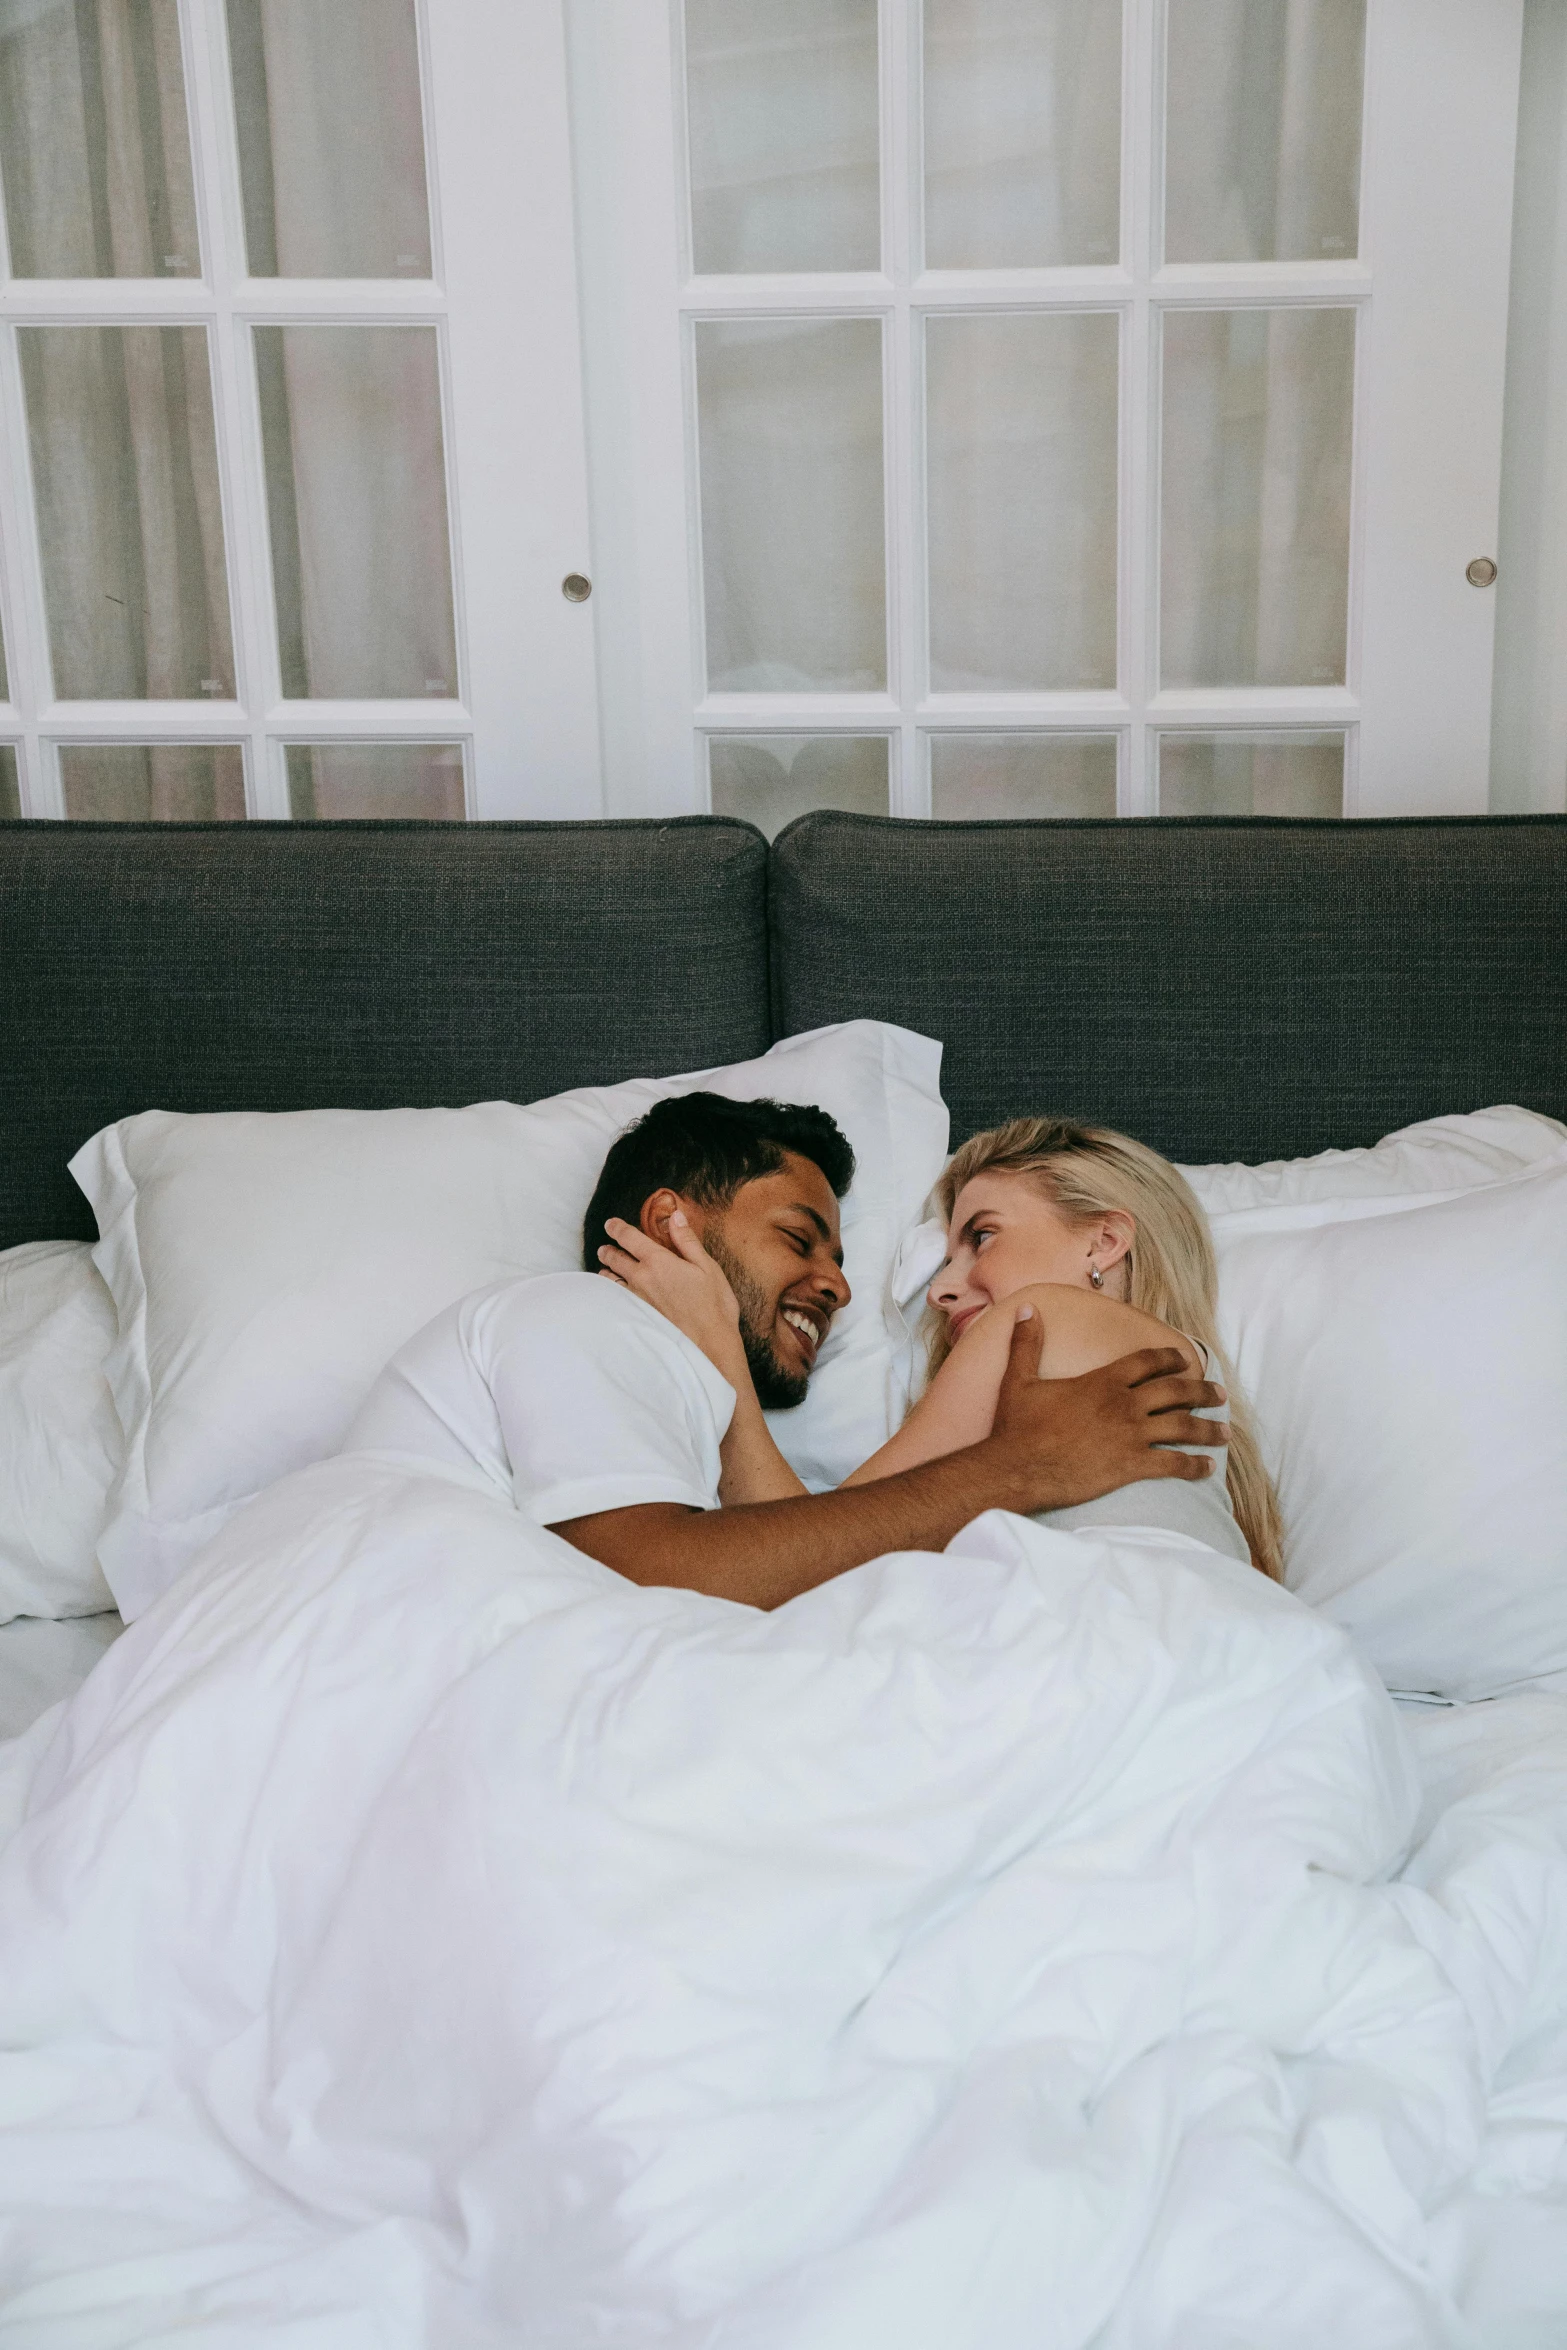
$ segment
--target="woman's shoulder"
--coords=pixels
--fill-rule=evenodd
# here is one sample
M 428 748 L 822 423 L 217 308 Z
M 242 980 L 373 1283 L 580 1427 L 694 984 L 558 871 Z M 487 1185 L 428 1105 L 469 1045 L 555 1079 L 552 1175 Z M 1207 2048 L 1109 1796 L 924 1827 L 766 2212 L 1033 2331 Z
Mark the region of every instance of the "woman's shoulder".
M 1070 1285 L 1032 1284 L 1019 1291 L 1008 1303 L 1030 1302 L 1041 1317 L 1045 1335 L 1044 1375 L 1054 1377 L 1077 1376 L 1134 1352 L 1153 1347 L 1177 1347 L 1186 1356 L 1189 1368 L 1200 1377 L 1205 1371 L 1202 1353 L 1190 1338 L 1143 1310 L 1095 1292 Z

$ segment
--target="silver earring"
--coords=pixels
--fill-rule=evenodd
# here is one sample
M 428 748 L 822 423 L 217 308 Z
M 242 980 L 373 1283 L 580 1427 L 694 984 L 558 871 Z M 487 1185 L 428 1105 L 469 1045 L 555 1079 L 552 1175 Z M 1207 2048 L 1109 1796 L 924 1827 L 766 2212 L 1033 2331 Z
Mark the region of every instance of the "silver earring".
M 1091 1263 L 1089 1269 L 1089 1279 L 1091 1285 L 1096 1291 L 1102 1289 L 1104 1282 L 1103 1272 L 1095 1265 Z

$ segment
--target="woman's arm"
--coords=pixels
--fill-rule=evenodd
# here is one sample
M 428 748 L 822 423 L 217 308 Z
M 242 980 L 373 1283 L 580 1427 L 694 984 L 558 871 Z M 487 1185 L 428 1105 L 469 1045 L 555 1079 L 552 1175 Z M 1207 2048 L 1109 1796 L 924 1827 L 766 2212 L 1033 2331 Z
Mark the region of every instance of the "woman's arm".
M 1191 1343 L 1148 1314 L 1117 1301 L 1066 1285 L 1035 1283 L 1000 1301 L 969 1325 L 897 1433 L 845 1481 L 850 1484 L 872 1482 L 978 1442 L 990 1434 L 1019 1308 L 1029 1304 L 1039 1316 L 1045 1333 L 1039 1377 L 1060 1379 L 1077 1377 L 1150 1345 L 1179 1346 L 1196 1376 L 1204 1376 L 1201 1360 Z
M 737 1301 L 721 1269 L 706 1252 L 684 1216 L 678 1210 L 670 1219 L 671 1248 L 664 1246 L 625 1221 L 611 1218 L 605 1224 L 613 1245 L 599 1250 L 603 1272 L 642 1297 L 703 1351 L 736 1393 L 735 1413 L 720 1447 L 719 1499 L 724 1506 L 790 1499 L 807 1490 L 780 1453 L 763 1416 L 745 1355 Z

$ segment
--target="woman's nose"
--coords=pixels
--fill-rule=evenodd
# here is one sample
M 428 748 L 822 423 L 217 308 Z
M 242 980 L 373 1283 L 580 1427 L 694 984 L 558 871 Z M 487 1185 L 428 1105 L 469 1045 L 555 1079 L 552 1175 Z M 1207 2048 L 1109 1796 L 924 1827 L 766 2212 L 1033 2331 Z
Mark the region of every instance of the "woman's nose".
M 961 1284 L 950 1265 L 943 1265 L 927 1291 L 927 1303 L 934 1310 L 940 1310 L 958 1295 Z

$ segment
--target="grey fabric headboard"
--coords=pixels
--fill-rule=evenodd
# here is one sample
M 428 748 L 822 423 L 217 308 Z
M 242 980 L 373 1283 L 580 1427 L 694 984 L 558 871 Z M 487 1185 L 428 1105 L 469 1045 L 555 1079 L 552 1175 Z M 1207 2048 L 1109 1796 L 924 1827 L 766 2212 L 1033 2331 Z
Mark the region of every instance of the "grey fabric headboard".
M 0 825 L 0 1247 L 39 1237 L 95 1236 L 93 1216 L 65 1170 L 74 1149 L 103 1123 L 141 1109 L 379 1107 L 536 1099 L 574 1085 L 748 1058 L 769 1044 L 765 930 L 766 845 L 751 827 L 701 818 L 657 824 Z
M 1416 1116 L 1510 1100 L 1567 1117 L 1567 817 L 1344 825 L 1219 821 L 953 825 L 814 814 L 767 845 L 749 825 L 707 818 L 640 824 L 98 826 L 0 823 L 0 1245 L 94 1230 L 65 1162 L 99 1125 L 139 1109 L 375 1107 L 537 1098 L 572 1085 L 718 1064 L 760 1053 L 773 1036 L 859 1015 L 889 1017 L 945 1041 L 944 1084 L 958 1136 L 1017 1111 L 1058 1108 L 1120 1124 L 1180 1158 L 1268 1157 L 1367 1141 Z
M 1118 1125 L 1184 1161 L 1286 1156 L 1367 1142 L 1421 1116 L 1509 1101 L 1567 1118 L 1567 817 L 1326 823 L 1218 819 L 994 824 L 902 822 L 820 813 L 798 821 L 775 842 L 770 880 L 775 1024 L 785 1034 L 854 1015 L 877 1015 L 941 1037 L 954 1141 L 1011 1115 L 1050 1109 Z

